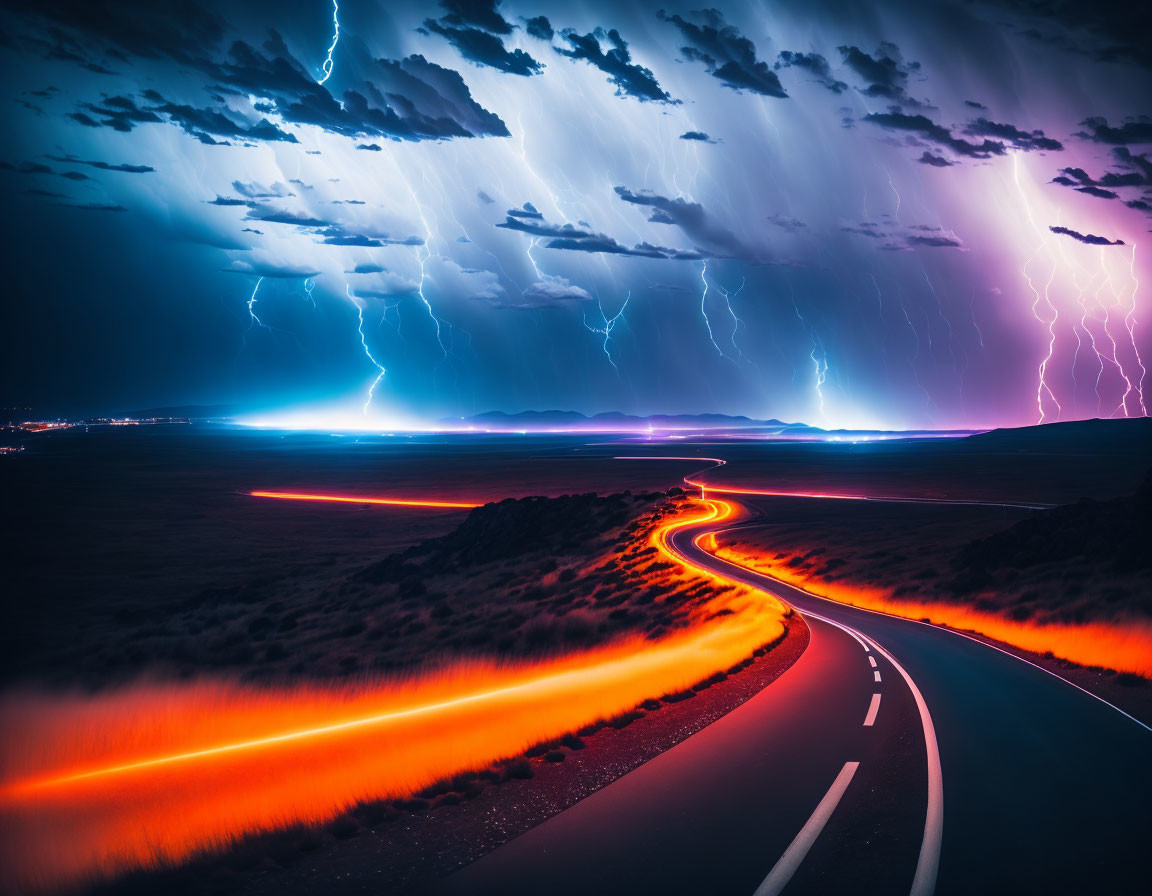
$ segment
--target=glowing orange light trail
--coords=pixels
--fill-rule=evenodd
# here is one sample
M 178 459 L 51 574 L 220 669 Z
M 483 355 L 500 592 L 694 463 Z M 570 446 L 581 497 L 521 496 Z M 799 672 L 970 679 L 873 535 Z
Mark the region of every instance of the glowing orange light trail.
M 93 696 L 9 697 L 0 707 L 0 726 L 7 732 L 0 749 L 0 890 L 32 891 L 79 885 L 135 867 L 155 867 L 225 846 L 242 835 L 300 822 L 323 823 L 357 803 L 411 795 L 441 778 L 523 752 L 529 745 L 561 736 L 599 718 L 610 718 L 651 697 L 680 690 L 737 664 L 783 634 L 788 607 L 766 594 L 740 588 L 719 592 L 697 612 L 689 625 L 655 642 L 639 635 L 572 655 L 503 665 L 477 660 L 404 678 L 333 687 L 260 688 L 219 681 L 134 686 Z M 735 510 L 727 501 L 705 500 L 658 523 L 647 541 L 669 556 L 666 539 L 673 530 L 727 519 Z
M 478 503 L 441 501 L 417 499 L 383 498 L 364 496 L 333 495 L 266 491 L 250 491 L 248 495 L 255 497 L 290 500 L 343 503 L 436 508 L 470 509 L 482 506 Z

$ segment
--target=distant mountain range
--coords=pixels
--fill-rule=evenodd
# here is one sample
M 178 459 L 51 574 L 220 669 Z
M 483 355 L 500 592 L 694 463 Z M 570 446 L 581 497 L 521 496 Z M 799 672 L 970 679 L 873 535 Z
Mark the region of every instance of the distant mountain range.
M 485 427 L 519 429 L 563 428 L 608 429 L 698 429 L 759 429 L 811 431 L 815 428 L 799 423 L 786 423 L 776 419 L 758 420 L 747 417 L 718 414 L 690 414 L 638 416 L 616 412 L 607 412 L 589 416 L 575 411 L 547 410 L 543 411 L 525 411 L 513 414 L 497 411 L 483 413 L 450 422 Z
M 496 411 L 443 421 L 457 425 L 463 424 L 491 430 L 532 430 L 637 431 L 650 429 L 657 431 L 743 430 L 763 435 L 777 435 L 782 437 L 825 436 L 897 435 L 907 437 L 955 434 L 947 431 L 919 430 L 892 432 L 881 430 L 827 430 L 804 423 L 719 414 L 688 414 L 639 416 L 615 412 L 607 412 L 589 416 L 575 411 L 546 410 L 509 413 Z

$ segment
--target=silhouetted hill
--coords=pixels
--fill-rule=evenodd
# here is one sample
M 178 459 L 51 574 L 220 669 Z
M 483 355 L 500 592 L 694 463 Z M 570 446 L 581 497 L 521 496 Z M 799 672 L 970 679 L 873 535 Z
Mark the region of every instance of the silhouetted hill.
M 1134 495 L 1106 501 L 1083 499 L 1076 503 L 1038 512 L 1003 531 L 969 543 L 958 553 L 955 564 L 960 577 L 958 584 L 960 590 L 983 587 L 992 581 L 996 572 L 1003 570 L 1023 571 L 1035 566 L 1081 560 L 1093 564 L 1101 574 L 1152 570 L 1152 552 L 1148 548 L 1152 530 L 1152 475 L 1152 470 Z
M 1152 417 L 1116 419 L 1097 419 L 1063 422 L 1016 428 L 998 429 L 970 436 L 963 441 L 965 445 L 1023 451 L 1053 451 L 1065 454 L 1082 451 L 1096 455 L 1111 453 L 1145 453 L 1152 458 Z

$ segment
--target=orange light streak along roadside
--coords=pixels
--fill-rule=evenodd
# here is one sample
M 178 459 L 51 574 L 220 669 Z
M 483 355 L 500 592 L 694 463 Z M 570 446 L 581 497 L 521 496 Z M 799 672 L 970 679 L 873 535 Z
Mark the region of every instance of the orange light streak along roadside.
M 289 500 L 359 504 L 455 509 L 470 509 L 482 506 L 478 503 L 456 502 L 416 499 L 384 498 L 364 496 L 331 495 L 267 491 L 250 491 L 248 495 L 254 497 Z
M 8 733 L 0 746 L 0 890 L 38 891 L 79 886 L 135 868 L 164 866 L 225 846 L 244 835 L 296 823 L 321 824 L 360 802 L 409 796 L 439 779 L 522 753 L 527 747 L 633 708 L 644 699 L 680 690 L 739 663 L 783 634 L 788 607 L 769 595 L 740 587 L 719 592 L 698 609 L 690 624 L 655 642 L 639 635 L 570 655 L 502 665 L 477 659 L 405 678 L 329 687 L 266 688 L 221 681 L 132 686 L 95 695 L 11 697 L 0 706 L 0 726 Z M 669 533 L 686 526 L 705 526 L 728 518 L 735 510 L 727 501 L 705 500 L 656 524 L 647 542 L 682 564 L 666 544 Z

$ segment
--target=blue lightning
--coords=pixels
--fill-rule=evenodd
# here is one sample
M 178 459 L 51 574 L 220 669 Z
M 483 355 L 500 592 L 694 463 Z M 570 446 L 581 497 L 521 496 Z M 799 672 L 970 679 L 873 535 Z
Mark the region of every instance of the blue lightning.
M 314 310 L 317 307 L 313 292 L 315 288 L 315 281 L 309 278 L 304 280 L 304 287 L 307 298 Z
M 339 40 L 340 30 L 338 0 L 333 0 L 333 5 L 334 9 L 333 13 L 334 33 L 331 45 L 327 51 L 327 57 L 322 66 L 323 76 L 316 82 L 322 86 L 331 76 L 333 69 L 333 55 Z
M 585 318 L 584 323 L 587 329 L 593 332 L 604 336 L 602 348 L 609 362 L 619 376 L 619 369 L 610 352 L 609 343 L 616 327 L 621 320 L 630 300 L 630 290 L 623 304 L 612 318 L 608 318 L 598 298 L 597 303 L 604 323 L 603 327 L 592 327 Z
M 812 343 L 812 348 L 809 356 L 814 365 L 815 373 L 814 386 L 818 401 L 819 412 L 822 418 L 827 421 L 823 388 L 826 382 L 829 369 L 827 353 L 822 346 L 814 328 L 802 314 L 800 310 L 793 291 L 791 296 L 795 314 L 802 325 L 807 330 Z M 816 357 L 819 351 L 820 358 Z
M 709 339 L 716 350 L 722 357 L 727 357 L 716 341 L 708 314 L 706 308 L 706 300 L 709 290 L 709 284 L 706 276 L 707 268 L 707 261 L 702 262 L 701 278 L 703 285 L 703 290 L 701 295 L 700 310 L 705 323 Z
M 264 277 L 260 277 L 255 286 L 247 303 L 247 308 L 251 319 L 249 331 L 253 325 L 266 329 L 269 329 L 255 312 L 258 291 L 263 281 Z
M 364 329 L 364 303 L 351 293 L 350 288 L 346 283 L 346 293 L 350 301 L 355 305 L 358 315 L 358 332 L 365 356 L 378 371 L 377 375 L 370 386 L 362 410 L 363 414 L 367 415 L 376 388 L 386 373 L 386 369 L 375 359 L 367 345 Z
M 821 357 L 817 359 L 818 340 L 814 338 L 814 343 L 810 358 L 814 362 L 815 372 L 815 390 L 817 394 L 820 417 L 826 420 L 824 398 L 822 388 L 826 381 L 828 372 L 828 364 L 826 354 L 821 347 Z
M 729 340 L 737 354 L 738 359 L 746 360 L 743 351 L 736 342 L 736 336 L 744 322 L 736 315 L 730 300 L 741 293 L 746 284 L 746 277 L 742 277 L 741 286 L 731 293 L 724 287 L 718 284 L 714 287 L 724 298 L 727 310 L 734 322 L 733 329 L 730 335 Z

